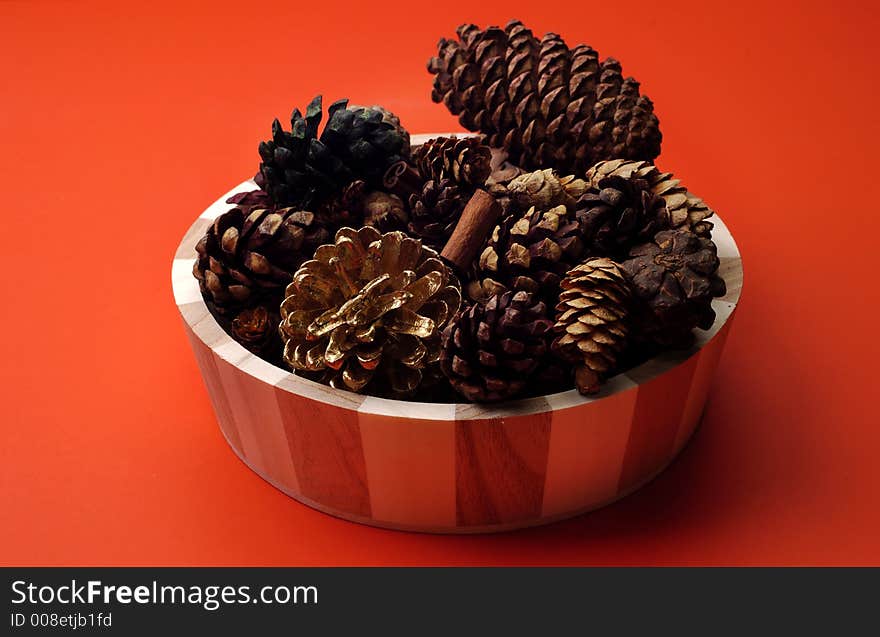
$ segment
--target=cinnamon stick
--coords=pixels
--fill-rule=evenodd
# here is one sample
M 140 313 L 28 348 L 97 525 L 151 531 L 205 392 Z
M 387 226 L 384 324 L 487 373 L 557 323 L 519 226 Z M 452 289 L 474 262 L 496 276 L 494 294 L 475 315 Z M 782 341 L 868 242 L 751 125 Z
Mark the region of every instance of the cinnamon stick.
M 403 160 L 390 166 L 383 177 L 383 186 L 390 191 L 406 200 L 412 195 L 421 192 L 423 180 L 414 166 Z
M 466 205 L 454 230 L 440 255 L 461 272 L 467 272 L 501 214 L 502 210 L 496 199 L 483 189 L 477 189 Z

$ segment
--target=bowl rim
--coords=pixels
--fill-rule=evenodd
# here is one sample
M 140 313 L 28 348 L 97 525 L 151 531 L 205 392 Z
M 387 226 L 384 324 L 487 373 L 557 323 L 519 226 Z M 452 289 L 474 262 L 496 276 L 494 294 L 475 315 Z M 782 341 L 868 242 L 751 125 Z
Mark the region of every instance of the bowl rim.
M 414 420 L 478 420 L 522 416 L 585 405 L 630 390 L 670 371 L 696 354 L 717 336 L 733 315 L 740 298 L 743 278 L 742 261 L 737 245 L 727 227 L 717 213 L 711 219 L 714 224 L 713 236 L 721 263 L 720 271 L 727 284 L 727 294 L 711 302 L 717 318 L 709 330 L 696 330 L 695 345 L 685 350 L 665 351 L 636 367 L 610 378 L 597 394 L 587 397 L 572 389 L 557 393 L 496 403 L 428 403 L 375 397 L 332 388 L 299 376 L 257 357 L 231 338 L 216 321 L 208 309 L 192 271 L 195 260 L 195 245 L 215 218 L 235 206 L 225 201 L 236 193 L 258 189 L 253 180 L 246 180 L 225 193 L 200 214 L 184 235 L 175 254 L 172 267 L 172 286 L 175 302 L 186 325 L 215 355 L 256 379 L 292 394 L 363 414 Z M 456 133 L 431 133 L 411 136 L 412 145 L 417 145 L 430 138 Z

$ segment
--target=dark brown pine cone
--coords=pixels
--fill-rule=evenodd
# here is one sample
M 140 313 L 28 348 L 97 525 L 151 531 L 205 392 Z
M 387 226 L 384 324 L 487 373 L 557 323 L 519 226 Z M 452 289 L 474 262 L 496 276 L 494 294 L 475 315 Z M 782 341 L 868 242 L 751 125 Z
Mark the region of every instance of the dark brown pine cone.
M 364 206 L 366 199 L 371 192 L 364 179 L 357 179 L 341 187 L 338 191 L 328 195 L 317 207 L 316 215 L 321 225 L 334 231 L 343 226 L 359 226 L 363 225 L 365 211 Z M 248 213 L 255 208 L 274 209 L 275 205 L 267 192 L 263 190 L 253 190 L 249 192 L 236 193 L 225 202 L 234 204 Z
M 552 323 L 549 319 L 547 307 L 537 296 L 523 291 L 508 291 L 492 297 L 484 304 L 476 303 L 460 314 L 444 331 L 440 365 L 455 390 L 469 400 L 476 402 L 491 402 L 509 399 L 523 393 L 549 351 L 549 339 Z
M 362 205 L 364 225 L 375 227 L 382 233 L 406 230 L 409 216 L 401 199 L 396 195 L 382 191 L 372 191 L 363 198 Z
M 599 188 L 602 181 L 611 176 L 621 177 L 626 179 L 635 178 L 647 180 L 654 194 L 662 199 L 665 204 L 669 228 L 687 228 L 699 236 L 710 238 L 713 224 L 706 220 L 715 213 L 701 199 L 690 194 L 685 186 L 670 173 L 663 173 L 653 164 L 643 161 L 629 161 L 616 159 L 608 161 L 602 161 L 593 166 L 587 171 L 586 180 L 592 188 Z
M 469 295 L 476 300 L 497 290 L 500 286 L 515 290 L 523 290 L 537 294 L 549 302 L 555 303 L 561 279 L 569 269 L 579 262 L 583 254 L 584 246 L 578 225 L 572 213 L 562 205 L 544 211 L 532 207 L 521 218 L 511 217 L 504 219 L 494 228 L 484 249 L 477 260 L 475 280 L 468 287 Z
M 559 335 L 552 343 L 553 351 L 561 358 L 575 364 L 575 376 L 578 389 L 583 394 L 596 393 L 603 380 L 615 370 L 619 354 L 625 349 L 628 333 L 628 317 L 631 295 L 626 278 L 615 262 L 606 258 L 591 258 L 569 271 L 561 284 L 562 291 L 556 309 L 556 320 L 554 331 Z
M 421 240 L 424 244 L 440 252 L 454 229 L 468 200 L 467 195 L 450 178 L 438 181 L 430 180 L 425 183 L 420 194 L 410 196 L 410 212 L 409 234 Z
M 347 108 L 355 110 L 376 111 L 382 115 L 382 121 L 391 126 L 404 141 L 400 154 L 405 159 L 409 157 L 411 145 L 409 132 L 403 127 L 399 118 L 396 114 L 379 105 L 364 106 L 352 104 Z
M 261 302 L 274 303 L 280 302 L 281 294 L 299 265 L 311 257 L 317 247 L 331 239 L 330 233 L 317 222 L 313 213 L 289 208 L 277 210 L 254 209 L 247 213 L 241 207 L 234 207 L 217 218 L 196 246 L 198 256 L 193 271 L 205 296 L 221 314 L 233 313 Z
M 320 134 L 318 130 L 323 115 L 321 96 L 316 96 L 308 106 L 304 116 L 297 108 L 291 115 L 291 131 L 285 131 L 277 118 L 272 125 L 272 139 L 259 144 L 259 153 L 261 158 L 260 171 L 256 178 L 257 183 L 278 206 L 308 207 L 316 211 L 320 204 L 340 191 L 354 180 L 365 180 L 370 187 L 379 188 L 389 167 L 407 159 L 410 153 L 409 136 L 396 119 L 389 117 L 387 111 L 348 105 L 347 100 L 338 100 L 327 108 L 328 120 Z
M 601 62 L 593 49 L 583 45 L 570 49 L 558 35 L 549 33 L 539 40 L 518 21 L 512 21 L 504 29 L 492 27 L 482 30 L 473 25 L 462 25 L 457 29 L 458 41 L 442 39 L 438 46 L 438 54 L 428 62 L 428 71 L 435 75 L 432 100 L 444 103 L 466 129 L 483 133 L 489 146 L 505 148 L 512 163 L 526 169 L 552 167 L 564 174 L 580 174 L 596 161 L 615 158 L 653 160 L 660 152 L 661 135 L 651 100 L 639 94 L 639 84 L 631 78 L 624 79 L 619 62 L 610 58 Z
M 719 263 L 716 246 L 711 240 L 700 237 L 685 229 L 659 231 L 652 241 L 635 247 L 630 251 L 630 258 L 622 263 L 621 267 L 628 277 L 636 302 L 638 328 L 633 335 L 666 347 L 688 347 L 693 341 L 692 328 L 710 329 L 716 316 L 711 306 L 712 298 L 725 295 L 726 289 L 725 283 L 717 274 Z
M 444 179 L 450 179 L 458 185 L 469 190 L 484 186 L 491 171 L 491 149 L 476 137 L 458 138 L 454 137 L 438 137 L 429 140 L 413 151 L 413 161 L 424 180 L 440 181 Z
M 591 188 L 580 197 L 575 207 L 575 214 L 581 229 L 586 246 L 586 254 L 599 257 L 608 257 L 618 260 L 624 258 L 632 247 L 653 237 L 657 232 L 668 228 L 669 223 L 663 199 L 653 193 L 647 180 L 634 176 L 627 179 L 612 175 L 600 180 L 595 188 Z
M 364 221 L 364 203 L 369 191 L 367 183 L 363 180 L 358 179 L 347 184 L 338 191 L 331 194 L 321 201 L 316 210 L 316 216 L 318 221 L 330 230 L 331 234 L 341 227 L 360 227 Z
M 277 309 L 271 310 L 262 304 L 252 308 L 247 308 L 239 312 L 231 322 L 230 335 L 239 343 L 254 354 L 274 363 L 280 361 L 281 343 L 278 333 L 278 327 L 280 320 Z

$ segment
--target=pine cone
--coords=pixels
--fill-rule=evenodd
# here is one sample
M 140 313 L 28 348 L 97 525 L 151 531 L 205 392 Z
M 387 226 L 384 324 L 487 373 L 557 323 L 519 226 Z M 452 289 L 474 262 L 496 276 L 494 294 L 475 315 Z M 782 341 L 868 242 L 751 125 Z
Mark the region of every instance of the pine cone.
M 712 298 L 726 294 L 725 282 L 717 274 L 719 263 L 715 244 L 709 239 L 702 238 L 685 229 L 659 231 L 652 241 L 633 248 L 628 259 L 620 265 L 629 278 L 639 310 L 636 316 L 640 325 L 636 333 L 647 340 L 668 347 L 688 347 L 693 339 L 692 328 L 710 329 L 716 316 L 711 306 Z
M 347 100 L 339 100 L 328 107 L 329 120 L 318 138 L 318 127 L 322 117 L 322 97 L 318 96 L 309 104 L 304 117 L 297 108 L 291 116 L 291 132 L 284 131 L 279 121 L 275 120 L 272 126 L 272 140 L 260 143 L 259 150 L 262 161 L 256 183 L 279 205 L 312 207 L 342 190 L 346 185 L 358 179 L 365 180 L 370 187 L 381 187 L 384 175 L 389 167 L 405 159 L 409 154 L 408 137 L 404 131 L 387 119 L 386 112 L 364 107 L 347 107 Z
M 576 384 L 581 393 L 588 394 L 597 392 L 602 382 L 615 368 L 618 356 L 625 347 L 628 334 L 627 320 L 631 294 L 625 277 L 615 262 L 605 258 L 590 258 L 568 272 L 562 283 L 554 329 L 559 335 L 552 344 L 553 351 L 563 359 L 576 364 L 575 373 Z
M 652 160 L 660 153 L 661 136 L 651 100 L 639 94 L 639 84 L 631 78 L 623 79 L 619 62 L 609 58 L 600 63 L 596 52 L 585 44 L 570 50 L 558 35 L 549 33 L 539 40 L 518 21 L 512 21 L 504 29 L 490 27 L 482 31 L 474 25 L 462 25 L 457 30 L 459 41 L 440 39 L 437 56 L 428 61 L 428 71 L 435 75 L 432 100 L 444 103 L 466 129 L 483 133 L 489 145 L 507 150 L 513 163 L 527 169 L 551 167 L 563 174 L 579 174 L 598 160 L 616 158 Z
M 437 364 L 440 353 L 440 333 L 458 310 L 462 298 L 457 280 L 435 252 L 399 232 L 382 234 L 372 227 L 364 227 L 357 231 L 347 227 L 338 231 L 334 243 L 322 246 L 316 251 L 314 260 L 304 263 L 294 276 L 281 305 L 281 335 L 285 345 L 283 356 L 287 364 L 295 370 L 313 375 L 334 387 L 358 392 L 366 390 L 401 397 L 409 396 L 417 389 L 424 373 Z
M 441 251 L 454 230 L 468 199 L 459 186 L 449 179 L 438 181 L 430 180 L 424 184 L 421 193 L 410 197 L 410 214 L 409 234 L 421 240 L 423 244 L 437 251 Z
M 506 184 L 511 180 L 524 172 L 521 168 L 513 164 L 509 159 L 508 153 L 503 149 L 490 147 L 491 156 L 490 167 L 490 175 L 486 184 Z
M 322 225 L 328 228 L 333 232 L 343 226 L 359 227 L 363 225 L 365 213 L 364 208 L 364 203 L 369 191 L 367 183 L 360 178 L 347 184 L 340 190 L 325 197 L 315 208 L 316 216 Z
M 634 176 L 628 178 L 612 175 L 598 181 L 597 186 L 584 193 L 579 199 L 575 208 L 575 214 L 581 228 L 586 246 L 586 253 L 592 256 L 609 257 L 621 260 L 633 246 L 650 239 L 659 231 L 670 227 L 663 199 L 653 193 L 647 180 Z
M 285 287 L 291 280 L 292 274 L 314 251 L 317 247 L 330 239 L 330 234 L 316 219 L 313 213 L 286 207 L 279 210 L 254 209 L 247 213 L 241 207 L 234 207 L 216 219 L 196 246 L 198 256 L 192 273 L 199 281 L 201 291 L 221 314 L 233 313 L 263 301 L 277 304 Z
M 373 191 L 365 196 L 362 203 L 364 219 L 364 225 L 375 227 L 382 233 L 406 230 L 409 216 L 401 199 L 396 195 L 381 191 Z
M 669 228 L 686 228 L 703 237 L 710 237 L 713 224 L 705 220 L 715 213 L 701 199 L 694 196 L 670 173 L 663 173 L 653 164 L 643 161 L 630 161 L 617 159 L 598 163 L 587 171 L 586 180 L 592 188 L 601 188 L 600 183 L 609 176 L 614 176 L 629 179 L 634 177 L 646 180 L 649 184 L 652 192 L 665 202 Z
M 491 150 L 476 137 L 458 138 L 454 137 L 439 137 L 429 140 L 417 148 L 413 154 L 413 160 L 424 180 L 440 181 L 448 178 L 465 189 L 471 190 L 483 186 L 490 174 Z
M 351 109 L 365 109 L 377 111 L 382 115 L 382 120 L 394 128 L 397 133 L 404 139 L 404 146 L 401 155 L 405 158 L 409 158 L 411 147 L 410 136 L 408 132 L 402 125 L 398 116 L 380 105 L 362 106 L 353 104 L 348 106 Z
M 271 310 L 262 304 L 252 308 L 247 308 L 238 313 L 232 321 L 230 333 L 233 338 L 251 352 L 271 362 L 275 362 L 281 349 L 278 334 L 278 326 L 280 319 L 276 311 Z
M 586 191 L 587 185 L 585 181 L 572 175 L 560 177 L 554 173 L 552 169 L 544 169 L 520 175 L 513 179 L 506 185 L 511 196 L 522 210 L 526 210 L 532 206 L 545 210 L 560 205 L 573 206 L 578 198 Z
M 548 343 L 552 324 L 547 315 L 547 306 L 534 295 L 523 291 L 508 291 L 492 297 L 484 304 L 477 303 L 459 315 L 444 331 L 442 353 L 440 358 L 441 368 L 457 391 L 469 400 L 477 402 L 492 402 L 511 398 L 523 392 L 549 350 Z
M 577 223 L 572 213 L 562 205 L 543 211 L 531 207 L 521 218 L 509 217 L 495 227 L 476 265 L 476 280 L 468 287 L 473 299 L 479 299 L 486 290 L 498 289 L 498 285 L 515 290 L 523 290 L 537 294 L 546 300 L 553 302 L 558 291 L 560 282 L 566 271 L 580 261 L 584 246 Z
M 258 190 L 242 192 L 237 193 L 226 200 L 226 204 L 233 204 L 243 209 L 249 213 L 253 208 L 271 209 L 274 207 L 274 203 L 265 191 L 258 189 Z

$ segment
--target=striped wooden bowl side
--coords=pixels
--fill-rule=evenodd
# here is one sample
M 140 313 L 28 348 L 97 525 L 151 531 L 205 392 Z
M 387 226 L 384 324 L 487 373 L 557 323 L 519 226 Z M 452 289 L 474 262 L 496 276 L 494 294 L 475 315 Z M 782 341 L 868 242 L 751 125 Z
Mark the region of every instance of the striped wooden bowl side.
M 743 270 L 736 245 L 721 218 L 712 218 L 728 294 L 712 303 L 718 317 L 710 331 L 698 331 L 696 344 L 689 350 L 668 352 L 610 380 L 596 397 L 584 398 L 576 390 L 495 405 L 417 403 L 376 398 L 333 389 L 302 378 L 257 358 L 229 337 L 211 316 L 192 275 L 196 243 L 213 220 L 230 207 L 224 200 L 236 192 L 256 188 L 249 180 L 223 195 L 199 217 L 186 234 L 176 253 L 172 273 L 174 295 L 221 429 L 230 446 L 246 465 L 286 494 L 314 508 L 353 521 L 397 529 L 451 533 L 499 531 L 546 523 L 595 509 L 628 494 L 655 476 L 676 456 L 698 425 L 741 291 Z

